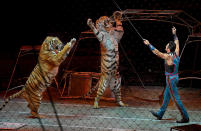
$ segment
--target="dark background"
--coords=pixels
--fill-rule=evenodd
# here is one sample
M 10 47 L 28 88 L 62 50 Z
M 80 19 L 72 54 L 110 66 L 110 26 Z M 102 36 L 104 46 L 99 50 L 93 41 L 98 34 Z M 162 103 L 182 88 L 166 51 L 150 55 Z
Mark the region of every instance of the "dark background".
M 95 22 L 96 19 L 104 15 L 111 16 L 114 11 L 118 10 L 112 0 L 98 0 L 94 1 L 84 0 L 62 1 L 37 2 L 31 1 L 23 2 L 7 2 L 1 5 L 1 47 L 0 56 L 1 60 L 0 67 L 0 88 L 2 89 L 6 88 L 19 51 L 22 45 L 41 45 L 47 35 L 57 36 L 65 43 L 74 37 L 78 39 L 81 31 L 90 30 L 86 23 L 87 19 L 90 18 Z M 141 39 L 128 22 L 123 23 L 125 33 L 121 41 L 122 46 L 126 52 L 127 56 L 131 61 L 140 77 L 145 85 L 158 85 L 162 86 L 165 84 L 164 79 L 164 72 L 163 61 L 152 54 L 145 45 L 144 47 Z M 201 22 L 201 0 L 172 0 L 168 1 L 156 0 L 119 0 L 118 3 L 122 10 L 129 9 L 138 9 L 183 10 Z M 68 70 L 80 71 L 99 72 L 100 68 L 99 54 L 99 45 L 97 39 L 87 40 L 81 41 L 76 50 L 70 66 Z M 164 51 L 166 43 L 170 40 L 172 40 L 171 30 L 172 24 L 150 21 L 132 21 L 134 25 L 139 31 L 142 36 L 147 39 L 160 50 Z M 201 45 L 200 44 L 192 44 L 186 48 L 182 57 L 180 67 L 181 77 L 192 76 L 201 77 L 201 52 Z M 132 85 L 141 85 L 136 73 L 132 69 L 123 53 L 120 47 L 120 71 L 124 80 L 123 84 Z M 20 81 L 17 79 L 29 75 L 36 62 L 35 55 L 30 55 L 20 59 L 14 78 L 14 83 Z M 177 29 L 177 33 L 180 40 L 181 50 L 189 33 L 185 27 L 175 25 Z M 200 88 L 201 83 L 200 80 L 187 80 L 180 82 L 180 86 L 187 87 L 193 87 Z M 62 67 L 66 68 L 65 61 Z

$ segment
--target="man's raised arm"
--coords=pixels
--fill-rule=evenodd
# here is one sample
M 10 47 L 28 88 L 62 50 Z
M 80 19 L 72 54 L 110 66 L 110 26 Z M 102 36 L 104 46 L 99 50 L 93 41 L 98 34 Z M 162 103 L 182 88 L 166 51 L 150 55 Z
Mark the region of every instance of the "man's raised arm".
M 177 56 L 179 56 L 179 42 L 178 38 L 176 34 L 176 28 L 174 26 L 172 29 L 172 33 L 174 37 L 174 41 L 176 45 L 176 47 L 175 51 Z
M 147 45 L 152 52 L 159 57 L 163 59 L 167 59 L 165 60 L 169 59 L 169 55 L 165 53 L 160 52 L 159 50 L 155 48 L 152 44 L 150 44 L 148 40 L 144 39 L 144 44 Z

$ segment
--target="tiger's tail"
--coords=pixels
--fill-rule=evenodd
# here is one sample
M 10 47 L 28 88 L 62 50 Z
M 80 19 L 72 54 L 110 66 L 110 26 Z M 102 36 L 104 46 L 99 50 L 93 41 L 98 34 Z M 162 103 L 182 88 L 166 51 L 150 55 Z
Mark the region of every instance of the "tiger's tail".
M 99 86 L 99 82 L 94 86 L 96 87 L 91 88 L 88 92 L 88 93 L 83 95 L 82 97 L 85 98 L 86 96 L 90 96 L 93 92 L 97 90 Z
M 23 89 L 18 92 L 10 96 L 5 100 L 3 104 L 0 108 L 0 111 L 4 108 L 9 101 L 15 98 L 20 96 L 24 91 Z

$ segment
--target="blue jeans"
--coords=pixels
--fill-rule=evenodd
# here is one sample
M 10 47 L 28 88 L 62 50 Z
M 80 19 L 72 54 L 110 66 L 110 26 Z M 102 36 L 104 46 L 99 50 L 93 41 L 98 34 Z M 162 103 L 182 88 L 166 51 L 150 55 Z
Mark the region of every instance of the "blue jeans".
M 178 75 L 174 75 L 176 76 L 166 76 L 166 90 L 165 88 L 163 103 L 160 109 L 157 113 L 157 114 L 162 118 L 166 110 L 170 100 L 170 96 L 171 97 L 173 101 L 176 105 L 180 112 L 182 116 L 182 118 L 186 119 L 190 119 L 189 118 L 188 114 L 180 99 L 178 92 L 177 86 L 179 78 Z

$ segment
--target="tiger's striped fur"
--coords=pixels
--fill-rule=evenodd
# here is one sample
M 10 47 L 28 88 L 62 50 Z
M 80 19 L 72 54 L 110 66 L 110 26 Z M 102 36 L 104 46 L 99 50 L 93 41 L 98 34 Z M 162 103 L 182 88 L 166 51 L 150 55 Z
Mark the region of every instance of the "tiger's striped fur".
M 26 100 L 33 116 L 34 117 L 39 117 L 38 113 L 38 109 L 41 103 L 42 97 L 43 92 L 45 91 L 47 87 L 49 87 L 53 80 L 56 75 L 57 75 L 59 66 L 65 59 L 67 55 L 75 43 L 76 39 L 73 39 L 63 47 L 63 45 L 61 41 L 56 37 L 50 37 L 48 36 L 44 41 L 41 47 L 38 59 L 38 63 L 37 64 L 31 73 L 22 90 L 18 92 L 13 95 L 8 97 L 3 105 L 0 109 L 1 110 L 8 102 L 10 100 L 19 96 L 23 96 Z
M 94 25 L 91 21 L 91 19 L 88 19 L 88 24 L 91 29 L 92 29 L 97 38 L 100 42 L 101 50 L 101 76 L 99 81 L 97 84 L 98 92 L 97 90 L 97 95 L 94 102 L 94 108 L 99 108 L 98 103 L 106 88 L 108 87 L 111 89 L 115 96 L 117 103 L 121 106 L 125 106 L 121 99 L 121 93 L 120 88 L 121 82 L 121 78 L 118 71 L 119 61 L 118 43 L 119 43 L 124 33 L 123 28 L 121 25 L 122 24 L 120 21 L 116 22 L 116 27 L 112 27 L 111 23 L 109 22 L 109 18 L 106 16 L 101 16 L 96 22 L 96 28 Z

